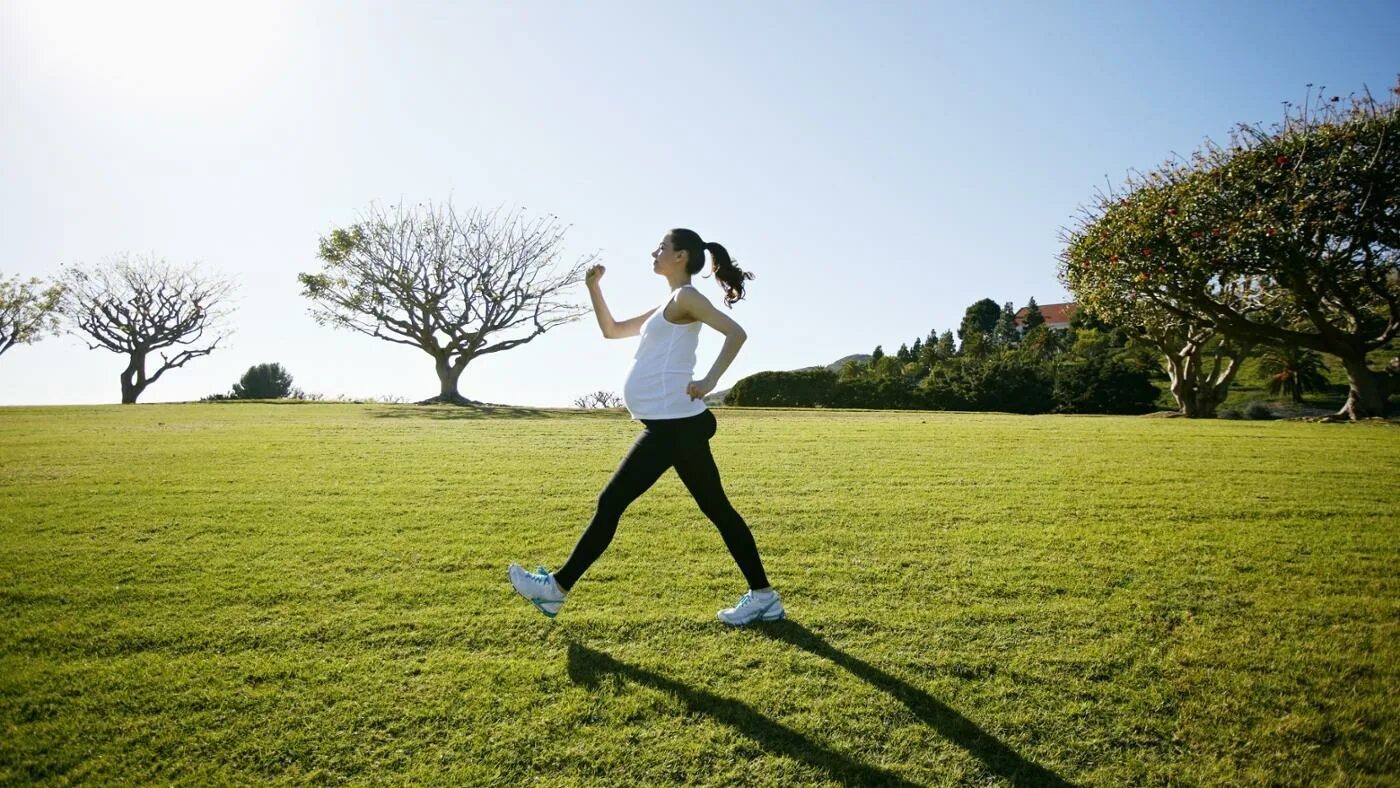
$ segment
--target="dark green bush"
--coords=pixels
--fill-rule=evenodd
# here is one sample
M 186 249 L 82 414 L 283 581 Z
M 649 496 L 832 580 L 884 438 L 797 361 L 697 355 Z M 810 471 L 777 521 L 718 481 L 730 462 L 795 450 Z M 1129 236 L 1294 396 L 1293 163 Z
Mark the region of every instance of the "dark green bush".
M 837 384 L 837 375 L 828 369 L 810 369 L 812 370 L 760 372 L 740 380 L 724 396 L 725 405 L 785 407 L 813 407 L 829 405 Z
M 926 406 L 937 409 L 995 411 L 1030 414 L 1047 412 L 1052 409 L 1052 380 L 1050 372 L 1043 366 L 1014 354 L 1006 353 L 980 359 L 974 358 L 956 358 L 933 368 L 920 387 Z
M 256 365 L 248 369 L 238 383 L 234 384 L 231 394 L 234 399 L 274 399 L 288 397 L 292 390 L 292 376 L 277 363 Z
M 1160 394 L 1159 389 L 1151 383 L 1148 373 L 1140 368 L 1115 358 L 1090 358 L 1083 362 L 1061 364 L 1056 368 L 1053 395 L 1056 411 L 1068 413 L 1137 414 L 1152 412 Z

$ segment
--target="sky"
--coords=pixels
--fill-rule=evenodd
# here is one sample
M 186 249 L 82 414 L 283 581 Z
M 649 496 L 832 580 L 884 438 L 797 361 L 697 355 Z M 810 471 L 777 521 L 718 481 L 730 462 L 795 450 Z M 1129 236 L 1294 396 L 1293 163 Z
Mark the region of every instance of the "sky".
M 167 373 L 141 396 L 141 402 L 187 401 L 228 390 L 252 364 L 279 362 L 302 390 L 327 396 L 427 398 L 439 390 L 431 358 L 419 350 L 316 324 L 296 274 L 318 271 L 317 240 L 377 204 L 431 202 L 554 214 L 567 226 L 559 268 L 595 252 L 606 267 L 601 289 L 617 320 L 662 304 L 670 285 L 652 271 L 650 254 L 669 227 L 688 227 L 723 245 L 754 278 L 730 314 L 749 336 L 716 388 L 757 372 L 813 366 L 953 328 L 975 300 L 1053 303 L 1071 298 L 1055 278 L 1062 233 L 1095 192 L 1244 123 L 1273 123 L 1314 84 L 1332 93 L 1387 92 L 1400 72 L 1400 2 L 704 2 L 82 2 L 0 0 L 0 276 L 53 278 L 64 264 L 102 265 L 121 254 L 152 255 L 234 281 L 237 289 L 218 350 Z M 590 312 L 520 347 L 474 360 L 460 379 L 463 396 L 492 403 L 564 408 L 593 390 L 620 392 L 639 339 L 606 340 Z M 0 405 L 116 403 L 125 358 L 65 333 L 0 355 Z M 704 329 L 695 376 L 707 373 L 724 339 Z M 695 285 L 723 310 L 719 283 L 697 277 Z M 590 303 L 581 282 L 573 301 Z

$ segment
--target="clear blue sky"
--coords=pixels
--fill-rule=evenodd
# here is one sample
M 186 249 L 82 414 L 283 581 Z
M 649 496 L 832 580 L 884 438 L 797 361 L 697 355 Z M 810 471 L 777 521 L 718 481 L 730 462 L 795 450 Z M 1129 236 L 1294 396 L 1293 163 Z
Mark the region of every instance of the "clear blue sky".
M 413 349 L 315 325 L 296 284 L 296 272 L 316 270 L 317 236 L 355 219 L 371 201 L 450 199 L 459 206 L 522 206 L 564 218 L 568 259 L 597 249 L 606 265 L 604 292 L 615 317 L 630 317 L 663 301 L 669 287 L 651 272 L 649 253 L 669 226 L 687 226 L 724 245 L 757 277 L 733 313 L 750 338 L 718 387 L 757 371 L 812 366 L 954 326 L 974 300 L 1057 302 L 1068 297 L 1054 278 L 1060 231 L 1098 186 L 1226 133 L 1234 122 L 1273 122 L 1310 81 L 1339 93 L 1388 90 L 1400 69 L 1400 3 L 1386 2 L 742 3 L 81 3 L 0 1 L 0 275 L 52 276 L 64 262 L 97 263 L 119 252 L 154 253 L 180 263 L 196 261 L 240 283 L 227 346 L 161 378 L 141 401 L 187 400 L 227 389 L 253 363 L 280 361 L 306 391 L 357 396 L 430 397 L 438 387 L 429 357 Z M 492 402 L 562 407 L 589 390 L 620 390 L 637 340 L 602 340 L 591 314 L 525 346 L 472 363 L 462 379 L 463 395 Z M 123 358 L 65 335 L 0 355 L 0 404 L 116 403 Z M 696 375 L 707 372 L 723 340 L 706 329 Z M 718 303 L 718 284 L 697 278 L 697 285 Z

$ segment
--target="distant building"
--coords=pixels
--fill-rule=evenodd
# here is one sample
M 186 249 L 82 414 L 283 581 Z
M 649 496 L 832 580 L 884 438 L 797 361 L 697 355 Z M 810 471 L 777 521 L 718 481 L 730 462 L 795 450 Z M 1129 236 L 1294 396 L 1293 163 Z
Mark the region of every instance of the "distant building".
M 1038 305 L 1041 313 L 1045 320 L 1045 325 L 1050 329 L 1062 331 L 1068 329 L 1073 315 L 1078 309 L 1078 304 L 1073 302 L 1065 303 Z M 1023 307 L 1015 315 L 1016 326 L 1019 330 L 1024 331 L 1024 319 L 1028 311 L 1028 307 Z

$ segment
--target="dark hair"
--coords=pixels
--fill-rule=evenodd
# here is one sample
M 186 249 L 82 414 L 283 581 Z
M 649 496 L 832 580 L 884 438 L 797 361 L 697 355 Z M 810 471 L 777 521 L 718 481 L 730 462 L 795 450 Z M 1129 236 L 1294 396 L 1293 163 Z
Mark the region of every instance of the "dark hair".
M 677 251 L 684 250 L 688 253 L 687 272 L 692 275 L 699 273 L 704 264 L 704 253 L 708 250 L 714 262 L 714 276 L 721 284 L 725 291 L 724 303 L 732 309 L 732 304 L 744 297 L 744 280 L 754 278 L 754 274 L 739 268 L 724 247 L 717 243 L 703 241 L 698 234 L 691 230 L 682 228 L 675 228 L 670 231 L 672 245 Z

